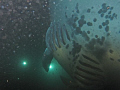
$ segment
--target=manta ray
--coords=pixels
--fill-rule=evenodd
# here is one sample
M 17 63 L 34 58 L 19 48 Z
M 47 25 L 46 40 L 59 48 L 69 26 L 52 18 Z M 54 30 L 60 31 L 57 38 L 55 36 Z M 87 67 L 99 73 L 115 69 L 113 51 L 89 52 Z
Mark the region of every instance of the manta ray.
M 120 77 L 119 79 L 120 73 L 120 26 L 119 28 L 120 20 L 120 14 L 118 10 L 119 4 L 119 0 L 115 2 L 108 0 L 92 0 L 92 2 L 89 2 L 89 0 L 82 1 L 78 0 L 74 1 L 75 0 L 50 0 L 49 3 L 50 3 L 51 17 L 51 23 L 46 33 L 46 47 L 45 51 L 43 55 L 42 63 L 44 68 L 48 73 L 49 69 L 49 66 L 51 62 L 51 61 L 54 57 L 58 62 L 65 70 L 70 76 L 71 80 L 68 79 L 62 76 L 61 75 L 61 80 L 65 83 L 67 83 L 68 87 L 72 87 L 79 88 L 82 90 L 103 90 L 105 87 L 110 86 L 110 88 L 114 88 L 118 90 L 120 82 Z

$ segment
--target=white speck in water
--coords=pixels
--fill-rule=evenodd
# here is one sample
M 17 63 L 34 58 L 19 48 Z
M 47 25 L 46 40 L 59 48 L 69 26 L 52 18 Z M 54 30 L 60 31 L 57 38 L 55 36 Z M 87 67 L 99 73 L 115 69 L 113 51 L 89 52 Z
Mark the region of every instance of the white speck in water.
M 15 50 L 12 52 L 15 53 Z
M 55 2 L 52 3 L 55 4 Z
M 4 9 L 4 6 L 1 6 L 2 9 Z
M 27 6 L 25 6 L 24 9 L 27 9 Z
M 19 46 L 16 47 L 19 48 Z
M 32 34 L 29 34 L 29 36 L 30 38 Z
M 31 3 L 28 4 L 31 5 Z

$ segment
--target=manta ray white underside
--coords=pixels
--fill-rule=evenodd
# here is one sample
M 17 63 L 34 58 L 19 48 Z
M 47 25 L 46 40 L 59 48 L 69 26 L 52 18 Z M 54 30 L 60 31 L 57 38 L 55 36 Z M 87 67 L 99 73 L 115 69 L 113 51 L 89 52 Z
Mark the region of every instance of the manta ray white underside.
M 112 85 L 113 88 L 119 88 L 116 86 L 119 86 L 120 82 L 120 77 L 119 79 L 120 73 L 120 29 L 119 25 L 120 17 L 119 9 L 120 4 L 119 0 L 115 0 L 117 1 L 115 2 L 112 0 L 83 0 L 85 1 L 79 0 L 50 0 L 51 22 L 51 24 L 47 31 L 46 36 L 46 45 L 47 47 L 44 53 L 42 63 L 43 61 L 43 66 L 47 72 L 49 70 L 49 66 L 53 56 L 72 78 L 72 80 L 68 82 L 70 87 L 74 86 L 73 87 L 91 90 L 102 90 L 107 86 Z M 61 77 L 62 81 L 64 82 L 65 77 Z

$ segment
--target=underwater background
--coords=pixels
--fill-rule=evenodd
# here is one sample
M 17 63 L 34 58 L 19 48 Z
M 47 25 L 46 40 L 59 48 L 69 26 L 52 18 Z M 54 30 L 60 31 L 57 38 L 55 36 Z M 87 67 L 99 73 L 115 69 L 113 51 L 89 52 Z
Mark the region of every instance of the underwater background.
M 86 42 L 89 38 L 87 37 L 92 33 L 93 33 L 91 37 L 96 36 L 93 38 L 98 38 L 99 36 L 106 35 L 106 36 L 102 38 L 103 42 L 99 42 L 100 44 L 104 42 L 107 38 L 107 36 L 111 36 L 108 40 L 113 43 L 114 42 L 115 42 L 113 46 L 114 46 L 113 50 L 109 49 L 109 56 L 114 56 L 112 57 L 110 62 L 113 61 L 116 63 L 120 62 L 120 58 L 118 58 L 120 55 L 118 55 L 119 49 L 119 36 L 120 31 L 119 26 L 119 12 L 118 12 L 120 2 L 119 0 L 115 0 L 114 2 L 111 0 L 105 0 L 105 4 L 103 0 L 99 1 L 95 0 L 89 0 L 89 2 L 88 2 L 84 0 L 0 0 L 0 90 L 78 90 L 80 89 L 72 88 L 68 88 L 64 81 L 63 83 L 60 77 L 61 75 L 66 77 L 70 77 L 67 73 L 59 63 L 53 58 L 53 60 L 52 60 L 49 68 L 49 72 L 46 72 L 44 68 L 42 66 L 42 60 L 43 54 L 46 48 L 45 38 L 46 34 L 47 31 L 51 24 L 51 22 L 56 22 L 58 21 L 60 23 L 68 21 L 69 25 L 74 28 L 79 24 L 80 27 L 84 26 L 85 23 L 87 27 L 83 27 L 86 31 L 86 33 L 84 33 L 83 38 L 87 39 Z M 69 17 L 73 17 L 79 15 L 78 12 L 83 13 L 88 13 L 80 16 L 84 19 L 84 15 L 89 17 L 85 17 L 87 23 L 87 25 L 82 18 L 79 20 L 83 20 L 81 23 L 81 21 L 76 25 L 77 24 L 72 22 L 76 22 L 79 18 L 74 18 L 74 21 L 70 19 L 69 18 Z M 100 34 L 95 31 L 94 33 L 94 30 L 90 28 L 91 32 L 88 28 L 90 26 L 96 27 L 94 28 L 100 29 Z M 100 12 L 102 6 L 102 10 L 104 7 L 112 11 L 108 11 L 108 15 L 106 15 L 106 11 L 101 11 Z M 107 25 L 111 22 L 112 29 L 117 31 L 110 31 L 108 26 Z M 106 18 L 110 21 L 106 23 L 101 21 L 105 19 L 98 19 L 100 18 Z M 81 32 L 77 30 L 74 32 L 74 36 Z M 90 42 L 91 46 L 88 45 L 89 48 L 92 49 L 93 42 L 92 41 Z M 94 23 L 96 22 L 99 21 L 100 26 L 95 25 Z M 101 33 L 104 26 L 106 27 L 103 33 Z M 98 14 L 94 14 L 98 9 L 98 8 L 100 9 L 97 13 Z M 110 88 L 106 89 L 104 90 L 114 90 Z M 81 6 L 78 6 L 78 1 Z M 108 47 L 106 44 L 106 48 L 109 48 L 109 44 Z M 84 12 L 84 7 L 86 10 L 86 12 Z M 114 51 L 118 53 L 113 54 Z M 116 71 L 117 71 L 120 72 L 119 71 L 118 67 Z M 93 6 L 93 5 L 97 6 L 97 8 Z M 118 50 L 115 50 L 117 46 Z M 106 1 L 107 3 L 108 6 L 106 6 Z M 91 17 L 89 14 L 92 13 Z M 70 2 L 75 2 L 73 3 L 68 3 Z M 81 3 L 86 3 L 85 5 Z M 95 15 L 96 18 L 94 18 L 94 15 Z M 116 13 L 112 12 L 117 12 L 117 15 Z M 105 52 L 101 52 L 99 53 L 103 53 Z M 96 34 L 97 33 L 97 35 L 93 35 Z M 100 55 L 97 56 L 100 57 Z M 77 7 L 82 7 L 80 8 Z M 114 17 L 111 16 L 113 15 Z M 88 36 L 86 35 L 89 34 Z
M 42 67 L 41 60 L 45 47 L 46 49 L 45 40 L 45 35 L 50 23 L 49 10 L 49 4 L 48 0 L 0 0 L 0 90 L 48 90 L 57 89 L 61 88 L 61 89 L 65 88 L 64 84 L 60 80 L 59 76 L 61 73 L 65 73 L 64 71 L 58 63 L 54 60 L 52 64 L 54 64 L 49 72 L 50 73 L 46 73 Z

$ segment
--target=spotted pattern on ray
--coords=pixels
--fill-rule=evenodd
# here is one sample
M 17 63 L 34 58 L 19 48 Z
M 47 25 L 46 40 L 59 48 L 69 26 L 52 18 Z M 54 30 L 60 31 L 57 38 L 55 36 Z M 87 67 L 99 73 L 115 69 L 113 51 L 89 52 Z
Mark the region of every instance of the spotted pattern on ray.
M 116 42 L 119 43 L 119 41 L 116 41 L 114 45 L 113 43 L 116 38 L 115 33 L 113 35 L 113 31 L 114 29 L 112 25 L 112 24 L 118 22 L 117 19 L 118 12 L 117 15 L 114 11 L 114 7 L 110 6 L 109 6 L 105 3 L 104 3 L 99 7 L 96 8 L 92 6 L 92 8 L 88 7 L 83 10 L 83 7 L 82 10 L 77 2 L 74 10 L 70 10 L 69 4 L 66 5 L 69 5 L 64 7 L 67 9 L 62 11 L 65 12 L 65 16 L 61 15 L 62 18 L 65 18 L 65 20 L 60 19 L 53 21 L 53 25 L 51 25 L 48 32 L 50 37 L 46 37 L 48 38 L 48 47 L 50 47 L 55 58 L 68 73 L 77 81 L 80 86 L 83 85 L 83 86 L 89 88 L 93 83 L 93 86 L 96 86 L 93 81 L 94 80 L 98 83 L 97 86 L 101 85 L 105 81 L 107 75 L 104 75 L 107 70 L 105 70 L 104 66 L 106 67 L 107 64 L 110 63 L 116 65 L 116 61 L 120 62 L 120 52 L 116 50 L 115 46 Z M 107 68 L 111 69 L 111 65 L 109 64 Z M 118 28 L 115 32 L 118 32 Z
M 111 50 L 113 51 L 109 51 L 109 50 L 106 46 L 108 45 L 109 48 L 111 45 L 109 42 L 106 42 L 106 38 L 110 36 L 110 25 L 109 27 L 110 22 L 111 22 L 116 19 L 117 19 L 117 14 L 113 12 L 114 8 L 113 6 L 110 6 L 105 3 L 102 4 L 100 9 L 98 11 L 98 16 L 100 16 L 100 18 L 104 18 L 105 20 L 99 25 L 98 26 L 98 30 L 103 30 L 103 28 L 106 34 L 102 36 L 100 36 L 100 35 L 96 33 L 96 35 L 92 38 L 89 36 L 93 33 L 89 33 L 92 31 L 88 30 L 87 31 L 83 29 L 83 27 L 88 26 L 88 27 L 92 27 L 93 26 L 94 28 L 94 24 L 99 22 L 97 18 L 95 16 L 92 21 L 90 21 L 86 20 L 86 14 L 84 14 L 80 16 L 79 15 L 80 11 L 81 12 L 78 7 L 79 7 L 78 3 L 77 2 L 75 9 L 74 11 L 73 9 L 73 13 L 71 17 L 68 17 L 66 18 L 69 25 L 73 25 L 72 26 L 74 30 L 72 34 L 72 38 L 73 37 L 76 35 L 80 35 L 85 38 L 86 43 L 85 45 L 87 49 L 93 50 L 93 53 L 97 54 L 96 55 L 96 57 L 101 58 L 99 57 L 108 52 L 111 53 L 115 51 Z M 91 14 L 93 9 L 95 8 L 93 7 L 89 8 L 85 11 L 89 14 Z M 93 47 L 96 45 L 98 44 L 100 45 L 99 49 L 100 48 L 99 50 L 98 47 Z M 70 54 L 72 54 L 71 52 L 70 50 Z M 66 12 L 65 15 L 67 15 Z M 74 45 L 73 48 L 75 48 Z
M 73 56 L 74 58 L 76 54 L 80 53 L 82 46 L 77 43 L 74 41 L 73 42 L 73 48 L 71 52 Z

